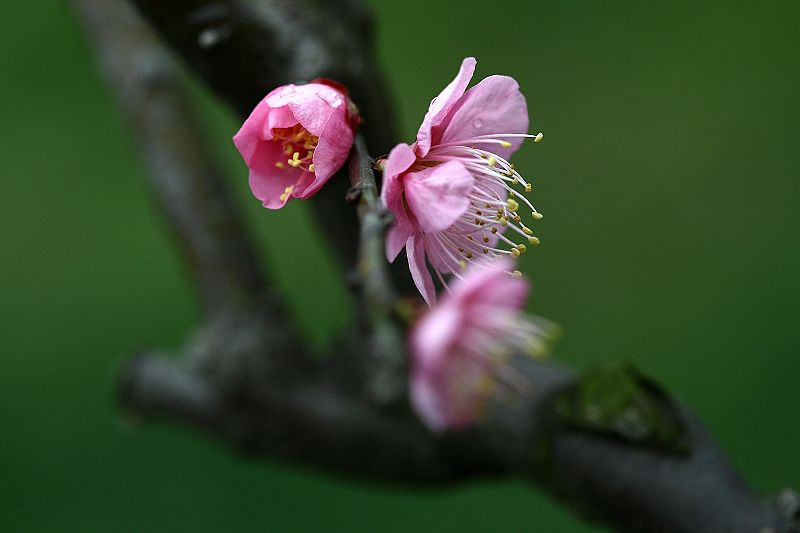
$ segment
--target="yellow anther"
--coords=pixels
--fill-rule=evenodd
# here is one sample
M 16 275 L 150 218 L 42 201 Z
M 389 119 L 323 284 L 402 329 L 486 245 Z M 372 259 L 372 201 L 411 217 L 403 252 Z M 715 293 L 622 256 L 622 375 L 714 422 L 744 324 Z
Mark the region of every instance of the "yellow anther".
M 541 142 L 541 141 L 543 138 L 543 134 L 544 133 L 540 132 L 534 137 L 534 142 L 536 143 Z
M 513 278 L 521 279 L 522 278 L 522 274 L 521 271 L 517 270 L 515 270 L 511 273 Z
M 521 253 L 525 253 L 527 249 L 525 245 L 523 244 L 519 244 L 518 243 L 517 248 L 520 252 Z
M 521 254 L 521 252 L 516 248 L 512 248 L 511 250 L 511 254 L 515 257 L 519 257 Z
M 533 233 L 531 229 L 525 226 L 522 227 L 523 232 L 527 235 L 532 235 L 532 233 Z
M 497 229 L 496 227 L 492 227 L 491 229 L 491 233 L 495 234 L 497 233 Z
M 285 150 L 284 151 L 286 155 L 290 155 L 294 152 L 294 148 L 292 144 L 290 143 L 285 146 Z
M 528 343 L 527 347 L 527 353 L 535 359 L 541 359 L 547 357 L 547 349 L 545 344 L 540 341 L 531 339 Z
M 284 163 L 279 161 L 280 162 L 276 162 L 275 165 L 278 168 L 285 168 L 285 167 Z
M 459 267 L 463 270 L 465 270 L 467 266 L 465 261 L 462 259 L 463 260 L 459 260 Z
M 287 194 L 292 192 L 294 188 L 293 186 L 288 186 L 284 188 L 284 193 L 288 193 Z
M 527 192 L 531 192 L 532 190 L 532 185 L 529 183 L 525 185 L 525 191 Z
M 512 184 L 516 184 L 518 183 L 518 179 L 515 175 L 512 180 Z
M 535 236 L 530 236 L 532 237 L 528 237 L 528 240 L 529 244 L 534 245 L 539 245 L 541 241 L 540 240 L 539 238 Z
M 299 152 L 294 151 L 292 158 L 287 160 L 288 164 L 293 167 L 297 168 L 301 165 L 301 161 L 299 159 Z
M 500 219 L 500 223 L 502 226 L 506 226 L 508 222 L 508 219 L 505 217 L 501 217 Z
M 540 220 L 544 217 L 543 216 L 541 213 L 537 212 L 532 212 L 532 217 L 536 220 Z
M 284 202 L 287 198 L 287 195 L 288 194 L 284 193 L 280 195 L 280 201 Z
M 517 222 L 521 222 L 521 216 L 519 214 L 514 214 L 516 215 L 512 218 Z
M 512 145 L 510 142 L 501 140 L 500 143 L 503 148 L 507 149 L 511 147 Z
M 515 200 L 511 198 L 509 198 L 506 203 L 507 207 L 510 212 L 514 212 L 518 210 L 519 208 L 519 203 Z
M 316 172 L 315 171 L 315 166 L 312 162 L 309 166 L 309 171 L 312 173 Z
M 487 162 L 488 166 L 493 167 L 496 165 L 497 161 L 496 157 L 492 156 L 490 156 Z

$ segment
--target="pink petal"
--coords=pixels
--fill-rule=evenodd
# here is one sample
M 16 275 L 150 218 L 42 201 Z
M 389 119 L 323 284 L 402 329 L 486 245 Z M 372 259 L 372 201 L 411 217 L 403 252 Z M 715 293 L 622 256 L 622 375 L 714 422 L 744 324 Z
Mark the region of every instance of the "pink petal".
M 463 94 L 474 72 L 476 61 L 473 57 L 467 57 L 462 62 L 459 72 L 452 82 L 445 87 L 442 91 L 431 103 L 417 134 L 416 146 L 415 151 L 421 157 L 426 156 L 432 144 L 432 129 L 443 121 L 452 107 Z
M 329 119 L 333 113 L 338 112 L 344 118 L 347 108 L 346 98 L 336 90 L 326 85 L 310 83 L 306 85 L 298 86 L 296 93 L 288 105 L 298 122 L 313 135 L 321 137 Z
M 300 197 L 307 198 L 316 192 L 341 168 L 346 161 L 352 145 L 354 135 L 352 130 L 346 122 L 345 109 L 336 109 L 330 116 L 327 123 L 319 136 L 317 146 L 314 152 L 312 160 L 315 168 L 315 177 L 313 181 Z
M 465 326 L 461 305 L 456 305 L 445 297 L 439 304 L 429 310 L 414 327 L 410 340 L 410 346 L 413 357 L 413 372 L 430 375 L 437 374 L 445 363 L 453 344 L 463 332 L 459 330 Z
M 465 212 L 469 205 L 468 195 L 474 184 L 474 176 L 458 161 L 451 161 L 417 172 L 411 172 L 405 175 L 404 184 L 406 200 L 422 231 L 427 232 L 443 231 L 449 227 Z
M 437 305 L 424 315 L 414 327 L 410 336 L 411 366 L 410 393 L 412 405 L 427 426 L 434 431 L 441 432 L 452 426 L 451 413 L 452 409 L 451 400 L 448 395 L 449 364 L 453 355 L 453 348 L 463 331 L 465 324 L 461 307 L 454 305 L 448 305 L 446 301 Z
M 526 280 L 511 276 L 508 272 L 514 268 L 513 260 L 503 258 L 496 260 L 484 267 L 472 267 L 462 279 L 453 284 L 451 296 L 459 303 L 456 304 L 480 312 L 484 306 L 497 306 L 513 310 L 522 308 L 529 291 L 529 284 Z
M 406 251 L 408 259 L 410 271 L 414 282 L 426 303 L 430 306 L 434 305 L 436 301 L 436 295 L 433 281 L 427 267 L 425 260 L 424 242 L 422 238 L 419 234 L 414 234 L 406 241 Z
M 413 228 L 406 218 L 397 218 L 395 222 L 389 229 L 386 236 L 386 257 L 389 262 L 394 262 L 397 256 L 406 244 L 406 242 L 413 233 Z
M 416 157 L 411 148 L 405 144 L 399 144 L 389 153 L 383 173 L 383 177 L 381 195 L 381 200 L 384 206 L 397 216 L 399 212 L 403 210 L 402 204 L 403 186 L 402 174 L 406 172 L 415 161 Z
M 267 208 L 276 209 L 284 206 L 290 195 L 286 195 L 282 201 L 280 197 L 285 191 L 286 187 L 295 186 L 305 173 L 299 169 L 286 166 L 281 169 L 275 167 L 275 162 L 285 159 L 281 146 L 276 142 L 267 141 L 259 144 L 251 160 L 249 176 L 249 183 L 253 193 Z
M 382 203 L 396 218 L 387 235 L 386 246 L 387 259 L 392 263 L 404 245 L 406 241 L 414 231 L 414 227 L 408 216 L 403 201 L 403 174 L 416 160 L 414 153 L 408 145 L 399 144 L 390 152 L 384 169 L 381 196 Z
M 410 397 L 412 405 L 417 413 L 428 428 L 437 433 L 443 433 L 448 427 L 448 411 L 445 398 L 442 390 L 443 386 L 441 383 L 433 382 L 423 375 L 419 376 L 412 375 L 410 382 Z
M 490 76 L 468 90 L 460 100 L 451 109 L 446 121 L 442 123 L 441 143 L 468 140 L 480 135 L 504 133 L 527 133 L 529 122 L 526 100 L 519 90 L 517 82 L 512 78 L 505 76 Z M 484 149 L 508 159 L 522 142 L 522 138 L 504 138 L 513 145 L 505 150 L 498 144 L 484 144 L 470 141 L 469 145 Z

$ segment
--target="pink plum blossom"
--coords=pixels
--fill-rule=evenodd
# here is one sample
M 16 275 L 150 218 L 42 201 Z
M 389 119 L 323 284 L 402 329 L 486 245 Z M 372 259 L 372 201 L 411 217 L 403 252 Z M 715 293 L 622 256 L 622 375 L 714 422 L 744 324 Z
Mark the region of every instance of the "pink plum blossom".
M 411 364 L 410 397 L 416 412 L 430 429 L 437 432 L 462 429 L 474 423 L 480 416 L 488 394 L 500 386 L 512 391 L 525 386 L 504 362 L 514 353 L 528 353 L 535 356 L 545 356 L 557 326 L 541 318 L 523 315 L 519 312 L 528 294 L 528 284 L 516 270 L 514 277 L 507 274 L 512 262 L 509 258 L 502 258 L 486 266 L 473 265 L 463 278 L 455 281 L 447 294 L 421 318 L 412 330 L 410 340 Z
M 316 193 L 344 164 L 353 142 L 354 132 L 360 119 L 356 108 L 350 100 L 344 87 L 332 81 L 320 79 L 304 85 L 284 85 L 273 90 L 257 105 L 233 139 L 249 170 L 249 182 L 252 192 L 268 209 L 282 208 L 291 197 L 305 199 Z
M 531 191 L 531 184 L 518 173 L 508 159 L 525 138 L 542 139 L 542 134 L 528 135 L 528 117 L 526 101 L 514 79 L 506 76 L 489 76 L 466 91 L 476 65 L 475 58 L 465 58 L 457 76 L 431 103 L 412 145 L 398 144 L 385 161 L 381 199 L 396 218 L 387 235 L 386 252 L 388 260 L 393 261 L 405 246 L 411 273 L 417 287 L 428 304 L 433 305 L 436 297 L 433 281 L 426 263 L 430 264 L 442 284 L 447 286 L 442 274 L 456 275 L 473 263 L 486 264 L 503 255 L 518 256 L 526 251 L 525 242 L 535 245 L 540 241 L 525 224 L 519 210 L 526 205 L 533 220 L 542 218 L 524 194 Z M 520 244 L 505 235 L 506 230 L 512 230 Z M 511 249 L 498 248 L 501 241 Z

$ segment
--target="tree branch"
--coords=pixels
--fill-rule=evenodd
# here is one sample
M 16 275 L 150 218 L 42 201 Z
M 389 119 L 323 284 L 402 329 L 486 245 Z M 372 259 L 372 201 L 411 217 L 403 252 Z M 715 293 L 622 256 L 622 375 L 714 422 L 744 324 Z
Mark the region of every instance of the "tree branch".
M 407 382 L 407 354 L 398 315 L 399 300 L 392 282 L 388 263 L 385 258 L 384 235 L 391 220 L 391 215 L 381 204 L 373 170 L 373 159 L 369 156 L 363 137 L 357 134 L 348 165 L 351 187 L 348 193 L 348 199 L 357 204 L 357 212 L 360 225 L 359 250 L 357 269 L 359 288 L 361 295 L 361 323 L 365 325 L 366 345 L 359 351 L 367 357 L 366 381 L 370 398 L 380 405 L 391 405 L 406 400 Z
M 330 203 L 330 224 L 353 241 L 351 253 L 360 257 L 358 268 L 365 318 L 364 341 L 336 351 L 326 364 L 307 363 L 294 336 L 255 313 L 221 313 L 229 318 L 211 320 L 188 344 L 179 360 L 172 362 L 158 355 L 142 355 L 126 368 L 119 391 L 125 409 L 143 416 L 166 416 L 194 425 L 249 452 L 383 481 L 445 484 L 476 476 L 509 475 L 535 480 L 577 512 L 627 531 L 730 531 L 789 532 L 798 530 L 798 499 L 790 490 L 773 502 L 759 499 L 745 485 L 697 420 L 669 395 L 630 368 L 612 375 L 611 387 L 624 383 L 634 391 L 634 401 L 607 426 L 587 421 L 606 420 L 604 407 L 582 403 L 575 391 L 592 384 L 595 375 L 576 376 L 560 364 L 517 356 L 512 363 L 529 386 L 517 397 L 494 398 L 479 429 L 437 437 L 426 431 L 403 401 L 388 410 L 354 385 L 353 373 L 333 371 L 341 358 L 361 362 L 376 353 L 377 370 L 367 373 L 372 384 L 387 374 L 392 401 L 404 387 L 402 333 L 396 322 L 396 299 L 381 255 L 386 219 L 377 201 L 377 192 L 363 140 L 359 138 L 350 161 L 351 196 L 357 195 L 361 237 L 358 251 L 347 226 L 334 226 L 343 209 L 342 195 Z M 384 150 L 389 146 L 391 128 L 380 128 L 385 97 L 368 52 L 366 18 L 357 1 L 334 3 L 306 1 L 135 1 L 167 40 L 212 87 L 243 114 L 275 84 L 326 75 L 350 85 L 371 126 L 364 133 L 373 149 Z M 102 50 L 113 81 L 131 71 L 131 84 L 113 83 L 123 92 L 146 155 L 160 146 L 165 131 L 176 137 L 163 153 L 149 156 L 155 189 L 168 220 L 200 273 L 196 275 L 209 308 L 269 308 L 251 300 L 252 294 L 265 294 L 268 305 L 275 302 L 259 275 L 252 250 L 229 202 L 222 209 L 205 203 L 219 196 L 218 177 L 208 184 L 207 164 L 185 148 L 197 142 L 193 128 L 157 127 L 145 96 L 154 92 L 132 48 L 147 56 L 153 49 L 141 50 L 140 29 L 131 19 L 118 17 L 119 5 L 111 0 L 76 0 Z M 174 117 L 186 112 L 177 85 L 158 83 L 159 115 Z M 680 431 L 680 447 L 641 417 L 652 407 Z M 305 362 L 278 368 L 263 362 L 270 359 Z M 223 279 L 205 281 L 219 260 Z M 186 225 L 188 219 L 203 228 L 196 236 Z M 226 238 L 238 242 L 232 252 L 222 247 Z M 226 221 L 222 232 L 214 219 L 222 212 Z M 168 65 L 158 78 L 172 79 Z M 581 418 L 600 409 L 601 417 Z
M 172 61 L 130 9 L 98 0 L 74 1 L 96 46 L 103 69 L 118 93 L 120 103 L 133 129 L 149 170 L 150 186 L 196 280 L 201 293 L 203 308 L 210 314 L 251 309 L 268 296 L 259 261 L 239 214 L 223 185 L 220 171 L 210 158 L 194 114 L 189 108 L 188 99 L 173 68 Z M 116 24 L 105 23 L 114 16 Z

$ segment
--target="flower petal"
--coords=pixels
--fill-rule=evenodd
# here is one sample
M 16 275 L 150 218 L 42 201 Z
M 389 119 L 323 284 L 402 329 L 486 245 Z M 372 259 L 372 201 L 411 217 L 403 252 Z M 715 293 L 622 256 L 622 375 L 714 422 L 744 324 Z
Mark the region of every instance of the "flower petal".
M 250 162 L 249 182 L 252 192 L 262 203 L 266 208 L 277 209 L 283 206 L 291 195 L 287 194 L 281 199 L 287 188 L 296 186 L 303 176 L 304 172 L 297 168 L 285 167 L 281 169 L 275 167 L 275 162 L 284 158 L 280 143 L 268 141 L 259 143 Z
M 294 94 L 288 103 L 289 107 L 299 123 L 313 135 L 320 137 L 332 113 L 338 111 L 344 117 L 347 107 L 346 99 L 343 94 L 326 85 L 314 83 L 310 83 L 305 85 L 297 86 Z
M 354 133 L 347 123 L 344 109 L 336 109 L 329 117 L 328 121 L 320 135 L 312 159 L 315 169 L 313 181 L 300 197 L 305 199 L 317 192 L 342 166 L 346 160 L 353 142 Z
M 507 159 L 519 148 L 524 138 L 507 138 L 512 146 L 508 148 L 502 148 L 497 143 L 483 144 L 472 141 L 476 136 L 494 134 L 512 134 L 527 133 L 529 122 L 526 99 L 519 90 L 519 84 L 511 77 L 495 75 L 486 78 L 468 90 L 450 111 L 446 122 L 442 123 L 441 143 L 468 140 L 470 146 L 475 146 L 499 155 Z
M 441 123 L 446 117 L 449 111 L 463 94 L 472 77 L 476 64 L 475 58 L 468 57 L 463 60 L 459 71 L 454 80 L 447 85 L 437 97 L 433 99 L 418 131 L 415 150 L 420 157 L 426 156 L 432 144 L 432 128 Z
M 457 304 L 480 313 L 485 306 L 500 307 L 512 310 L 518 310 L 523 306 L 529 291 L 529 283 L 524 279 L 512 277 L 508 272 L 514 268 L 514 263 L 509 259 L 501 258 L 482 268 L 473 267 L 463 279 L 455 282 L 451 294 L 452 298 L 458 300 Z
M 458 161 L 451 161 L 417 172 L 409 172 L 404 179 L 405 197 L 410 209 L 413 213 L 421 230 L 425 232 L 443 231 L 449 227 L 465 212 L 469 205 L 468 195 L 474 184 L 474 176 Z
M 406 241 L 406 251 L 409 263 L 409 267 L 414 283 L 425 301 L 429 306 L 433 306 L 436 301 L 436 295 L 433 281 L 427 267 L 425 259 L 424 242 L 420 234 L 414 234 Z
M 388 156 L 383 173 L 383 177 L 381 193 L 381 200 L 384 206 L 388 209 L 396 216 L 404 210 L 402 205 L 403 185 L 402 174 L 406 172 L 415 161 L 416 157 L 410 146 L 401 143 L 394 147 Z
M 393 262 L 406 244 L 406 242 L 413 233 L 413 228 L 406 218 L 398 218 L 387 232 L 385 245 L 386 249 L 386 257 L 389 262 Z
M 298 123 L 287 107 L 273 108 L 268 104 L 266 97 L 256 106 L 237 133 L 233 136 L 233 141 L 245 162 L 249 166 L 260 143 L 271 140 L 272 136 L 271 128 L 278 127 L 291 127 Z
M 411 401 L 415 409 L 428 427 L 437 432 L 447 429 L 450 425 L 447 393 L 448 363 L 452 348 L 463 327 L 463 314 L 460 306 L 449 304 L 446 300 L 426 313 L 413 328 L 410 340 L 412 358 L 410 388 Z
M 424 375 L 417 375 L 411 377 L 410 384 L 410 396 L 411 402 L 415 410 L 427 427 L 431 430 L 437 433 L 443 433 L 448 427 L 448 413 L 444 396 L 441 390 L 444 384 L 433 381 Z

